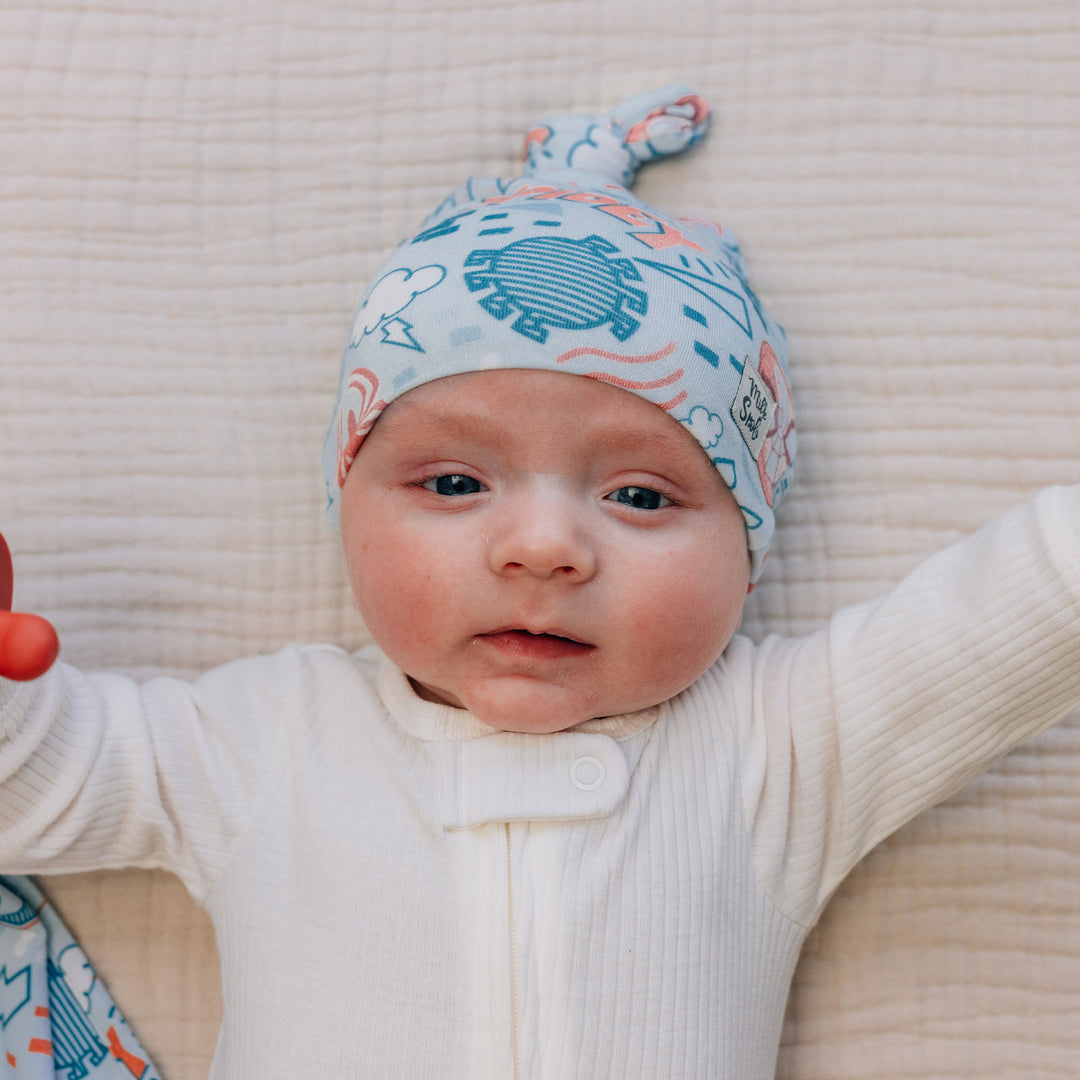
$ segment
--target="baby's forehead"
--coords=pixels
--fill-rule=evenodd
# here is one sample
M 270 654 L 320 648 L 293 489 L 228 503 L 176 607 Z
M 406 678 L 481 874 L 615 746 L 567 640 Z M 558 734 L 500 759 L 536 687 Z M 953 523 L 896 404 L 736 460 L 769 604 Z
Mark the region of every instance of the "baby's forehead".
M 505 470 L 571 475 L 597 483 L 673 484 L 700 499 L 731 494 L 708 454 L 684 426 L 657 405 L 618 387 L 577 375 L 539 370 L 502 369 L 451 376 L 423 384 L 394 400 L 382 413 L 359 451 L 359 460 L 403 470 Z
M 615 444 L 624 449 L 659 449 L 696 458 L 702 457 L 702 447 L 679 422 L 659 406 L 603 379 L 544 369 L 512 368 L 461 373 L 422 383 L 390 402 L 375 426 L 418 427 L 430 433 L 496 441 L 543 438 L 554 433 L 585 443 Z

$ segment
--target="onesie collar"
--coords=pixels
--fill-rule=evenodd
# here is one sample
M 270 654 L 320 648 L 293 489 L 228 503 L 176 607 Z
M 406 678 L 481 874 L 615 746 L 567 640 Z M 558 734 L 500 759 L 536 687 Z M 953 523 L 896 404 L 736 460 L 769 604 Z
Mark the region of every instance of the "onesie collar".
M 467 711 L 420 699 L 404 673 L 383 656 L 378 673 L 379 693 L 395 721 L 411 736 L 421 742 L 438 780 L 436 796 L 443 829 L 467 829 L 498 822 L 564 822 L 608 817 L 625 802 L 635 769 L 664 706 L 657 706 L 627 715 L 591 720 L 563 732 L 536 734 L 496 732 Z
M 421 699 L 415 691 L 407 675 L 384 655 L 379 655 L 378 686 L 381 697 L 396 722 L 414 738 L 424 741 L 445 741 L 458 742 L 500 734 L 466 710 Z M 637 712 L 585 721 L 563 733 L 591 733 L 603 735 L 618 741 L 628 739 L 650 728 L 657 720 L 661 707 L 657 705 Z M 528 738 L 549 738 L 543 735 Z

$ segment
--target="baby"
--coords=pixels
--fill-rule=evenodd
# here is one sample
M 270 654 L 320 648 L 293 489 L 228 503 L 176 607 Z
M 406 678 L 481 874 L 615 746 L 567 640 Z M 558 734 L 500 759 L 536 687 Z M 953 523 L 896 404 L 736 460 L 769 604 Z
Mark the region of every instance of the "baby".
M 469 181 L 381 269 L 354 317 L 324 458 L 330 519 L 340 526 L 353 593 L 376 645 L 353 656 L 330 646 L 298 646 L 229 664 L 192 683 L 85 675 L 60 664 L 39 680 L 0 683 L 2 867 L 13 872 L 70 871 L 125 865 L 171 868 L 215 920 L 225 1007 L 213 1077 L 712 1078 L 764 1079 L 773 1076 L 787 991 L 802 942 L 838 883 L 878 841 L 1080 703 L 1080 488 L 1050 490 L 924 565 L 881 600 L 841 611 L 815 636 L 752 643 L 736 634 L 745 595 L 760 575 L 797 446 L 783 333 L 749 289 L 736 244 L 716 225 L 660 215 L 625 190 L 638 163 L 691 146 L 707 125 L 708 106 L 685 87 L 624 101 L 606 116 L 556 118 L 527 135 L 527 176 L 513 181 Z

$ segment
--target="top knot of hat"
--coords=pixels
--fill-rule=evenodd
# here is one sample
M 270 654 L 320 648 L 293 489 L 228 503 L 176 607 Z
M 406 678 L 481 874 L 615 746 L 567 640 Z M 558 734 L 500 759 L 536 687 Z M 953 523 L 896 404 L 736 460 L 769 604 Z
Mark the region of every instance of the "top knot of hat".
M 596 116 L 580 115 L 554 116 L 529 131 L 525 144 L 525 175 L 590 183 L 615 183 L 628 188 L 639 165 L 659 157 L 678 153 L 692 145 L 705 133 L 711 112 L 708 103 L 686 86 L 672 85 L 662 90 L 640 94 L 623 101 L 607 112 Z
M 367 434 L 389 403 L 419 385 L 457 374 L 502 368 L 551 370 L 610 383 L 655 403 L 693 436 L 732 492 L 745 519 L 752 581 L 758 578 L 774 527 L 774 508 L 789 486 L 796 445 L 794 414 L 786 371 L 786 335 L 751 290 L 736 241 L 726 229 L 706 219 L 670 216 L 642 202 L 627 189 L 639 164 L 686 149 L 700 138 L 708 124 L 709 105 L 686 87 L 674 86 L 628 99 L 600 116 L 554 116 L 527 134 L 525 175 L 508 178 L 470 178 L 440 204 L 383 264 L 359 303 L 343 355 L 336 406 L 323 454 L 329 520 L 336 524 L 345 477 Z

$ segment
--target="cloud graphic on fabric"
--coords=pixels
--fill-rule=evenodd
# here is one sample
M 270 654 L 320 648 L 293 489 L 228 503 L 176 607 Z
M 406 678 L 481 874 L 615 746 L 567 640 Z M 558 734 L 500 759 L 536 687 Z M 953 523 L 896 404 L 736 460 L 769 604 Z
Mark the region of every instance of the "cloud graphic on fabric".
M 698 441 L 706 448 L 714 447 L 719 443 L 723 433 L 724 427 L 722 418 L 701 405 L 692 409 L 687 421 Z
M 433 288 L 442 282 L 446 274 L 445 267 L 433 264 L 410 271 L 403 267 L 389 272 L 373 286 L 363 306 L 356 316 L 350 335 L 350 346 L 357 346 L 364 336 L 374 331 L 382 322 L 396 315 L 409 305 L 416 296 Z
M 588 139 L 577 143 L 570 151 L 568 164 L 575 169 L 611 175 L 626 171 L 631 167 L 632 157 L 621 141 L 610 132 L 603 128 L 595 128 L 590 131 Z
M 69 945 L 60 953 L 58 965 L 67 984 L 74 994 L 84 998 L 83 1011 L 89 1013 L 90 1009 L 91 994 L 96 980 L 96 976 L 85 955 L 77 945 Z

